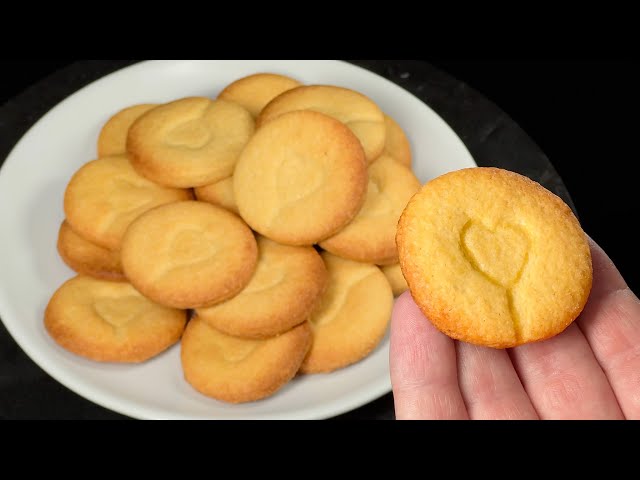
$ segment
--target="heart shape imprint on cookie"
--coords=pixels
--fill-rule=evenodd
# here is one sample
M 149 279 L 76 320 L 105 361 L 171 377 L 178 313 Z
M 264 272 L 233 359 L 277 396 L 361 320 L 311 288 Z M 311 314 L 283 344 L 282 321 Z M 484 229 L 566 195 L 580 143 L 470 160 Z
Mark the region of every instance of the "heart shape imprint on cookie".
M 217 245 L 220 235 L 215 235 L 210 232 L 200 230 L 196 228 L 187 228 L 176 232 L 172 237 L 168 245 L 167 254 L 173 263 L 182 267 L 186 265 L 194 265 L 209 260 L 217 254 L 218 250 Z
M 114 298 L 108 297 L 97 299 L 93 305 L 94 310 L 101 319 L 114 327 L 119 328 L 138 318 L 145 308 L 148 308 L 148 303 L 142 298 L 133 296 L 123 297 Z
M 200 149 L 207 145 L 212 140 L 212 134 L 210 130 L 203 119 L 199 118 L 187 121 L 176 126 L 166 134 L 165 143 L 171 147 L 186 148 L 194 150 Z
M 282 159 L 276 170 L 276 186 L 280 201 L 281 207 L 300 202 L 310 197 L 319 190 L 326 183 L 326 171 L 323 165 L 317 159 L 309 158 L 299 152 L 290 152 L 286 157 Z
M 526 234 L 521 228 L 511 225 L 499 224 L 492 230 L 476 220 L 468 220 L 461 232 L 461 245 L 466 258 L 470 262 L 474 269 L 486 276 L 491 281 L 508 289 L 514 285 L 519 279 L 528 259 L 529 239 Z

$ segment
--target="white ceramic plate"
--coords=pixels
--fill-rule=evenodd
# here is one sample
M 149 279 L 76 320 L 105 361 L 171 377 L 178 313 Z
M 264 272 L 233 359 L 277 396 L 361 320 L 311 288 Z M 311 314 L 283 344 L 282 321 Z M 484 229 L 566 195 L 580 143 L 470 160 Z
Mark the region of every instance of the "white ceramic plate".
M 138 103 L 157 103 L 193 95 L 215 97 L 225 85 L 243 76 L 258 72 L 275 72 L 292 76 L 308 84 L 334 84 L 354 89 L 369 96 L 404 128 L 412 144 L 415 173 L 424 182 L 445 172 L 476 165 L 463 143 L 441 118 L 417 98 L 390 81 L 359 67 L 336 61 L 156 61 L 140 63 L 113 73 L 87 86 L 61 102 L 34 125 L 15 147 L 0 170 L 0 316 L 10 333 L 26 353 L 51 376 L 75 392 L 102 406 L 135 418 L 192 419 L 307 419 L 331 417 L 358 407 L 390 391 L 388 360 L 388 335 L 375 352 L 359 363 L 331 374 L 298 377 L 270 398 L 250 404 L 229 405 L 201 396 L 183 380 L 178 345 L 145 364 L 133 366 L 94 363 L 66 352 L 50 339 L 43 326 L 43 312 L 50 296 L 73 272 L 63 264 L 56 251 L 57 232 L 63 217 L 63 194 L 69 178 L 82 164 L 94 158 L 98 133 L 105 121 L 119 109 Z

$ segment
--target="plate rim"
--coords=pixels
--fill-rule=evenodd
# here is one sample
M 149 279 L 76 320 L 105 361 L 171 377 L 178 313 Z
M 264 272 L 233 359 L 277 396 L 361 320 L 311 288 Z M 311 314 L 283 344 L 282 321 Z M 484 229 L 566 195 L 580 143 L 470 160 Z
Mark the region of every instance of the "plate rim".
M 89 401 L 108 409 L 129 417 L 139 419 L 163 418 L 168 419 L 184 419 L 192 417 L 177 415 L 173 412 L 153 406 L 141 405 L 139 401 L 130 399 L 124 400 L 120 396 L 109 391 L 102 391 L 95 389 L 89 384 L 76 381 L 60 363 L 48 361 L 32 343 L 13 326 L 15 322 L 6 323 L 7 314 L 10 310 L 4 289 L 0 289 L 0 319 L 12 338 L 34 363 L 61 385 Z M 392 390 L 389 374 L 370 382 L 366 388 L 337 398 L 323 404 L 296 410 L 294 416 L 289 413 L 268 413 L 233 415 L 224 415 L 223 419 L 321 419 L 333 417 L 360 407 L 379 398 Z M 0 184 L 6 176 L 7 165 L 11 164 L 14 154 L 40 124 L 59 110 L 64 104 L 85 91 L 102 83 L 107 83 L 112 77 L 131 70 L 142 69 L 151 64 L 165 63 L 169 65 L 176 64 L 176 60 L 146 60 L 123 67 L 96 79 L 76 90 L 59 101 L 36 120 L 16 142 L 5 158 L 0 168 Z M 464 151 L 473 164 L 478 165 L 465 143 L 447 122 L 432 108 L 424 101 L 402 86 L 367 68 L 341 60 L 323 60 L 330 63 L 340 64 L 344 67 L 363 72 L 380 80 L 428 109 L 438 124 L 438 128 L 447 130 L 455 141 Z M 221 60 L 221 61 L 244 63 L 248 60 Z M 178 60 L 187 62 L 192 60 Z

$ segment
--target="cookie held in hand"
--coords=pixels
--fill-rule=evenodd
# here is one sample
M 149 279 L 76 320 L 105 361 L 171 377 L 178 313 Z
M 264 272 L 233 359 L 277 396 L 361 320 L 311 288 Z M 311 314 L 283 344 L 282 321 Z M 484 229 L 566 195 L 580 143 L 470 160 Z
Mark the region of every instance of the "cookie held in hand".
M 581 312 L 588 298 L 592 282 L 592 268 L 590 251 L 586 236 L 571 210 L 561 199 L 530 179 L 512 172 L 495 168 L 471 168 L 448 173 L 429 182 L 410 201 L 403 213 L 398 226 L 397 241 L 401 268 L 414 300 L 428 319 L 440 330 L 455 339 L 496 348 L 507 348 L 552 337 L 567 328 Z

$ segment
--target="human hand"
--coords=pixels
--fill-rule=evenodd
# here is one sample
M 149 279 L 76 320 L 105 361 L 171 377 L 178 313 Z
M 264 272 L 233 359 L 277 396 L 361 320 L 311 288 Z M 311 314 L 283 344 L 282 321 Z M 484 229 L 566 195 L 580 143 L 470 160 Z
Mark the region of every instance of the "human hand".
M 598 245 L 590 240 L 593 265 L 593 287 L 587 304 L 578 319 L 561 334 L 543 342 L 529 344 L 507 350 L 498 350 L 455 341 L 438 331 L 423 315 L 407 291 L 396 302 L 392 315 L 390 365 L 396 415 L 397 419 L 640 419 L 640 302 L 628 287 L 613 263 Z

